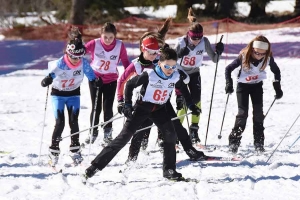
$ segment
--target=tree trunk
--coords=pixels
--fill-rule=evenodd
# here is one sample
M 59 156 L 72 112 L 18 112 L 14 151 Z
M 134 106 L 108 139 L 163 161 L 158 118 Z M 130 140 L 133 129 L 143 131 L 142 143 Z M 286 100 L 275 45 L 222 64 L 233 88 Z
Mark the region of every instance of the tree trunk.
M 71 24 L 78 25 L 83 25 L 84 21 L 84 12 L 85 4 L 85 0 L 72 0 L 71 12 L 70 17 L 69 23 Z
M 219 16 L 226 17 L 230 17 L 232 12 L 234 8 L 234 1 L 232 0 L 220 0 L 219 3 L 219 5 L 217 11 L 217 15 Z
M 248 17 L 253 18 L 260 18 L 266 16 L 265 8 L 267 3 L 270 1 L 267 0 L 252 0 L 251 3 L 251 9 Z
M 294 14 L 297 16 L 300 15 L 300 0 L 295 0 Z

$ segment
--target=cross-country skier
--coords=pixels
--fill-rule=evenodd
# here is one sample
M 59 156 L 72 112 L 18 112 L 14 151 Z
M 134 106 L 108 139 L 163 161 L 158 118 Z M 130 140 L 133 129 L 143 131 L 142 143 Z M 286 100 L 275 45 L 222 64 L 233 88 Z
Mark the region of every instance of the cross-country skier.
M 87 168 L 84 175 L 83 175 L 85 179 L 91 178 L 98 171 L 104 169 L 107 165 L 115 156 L 129 141 L 140 125 L 149 118 L 153 121 L 162 132 L 164 137 L 163 174 L 164 178 L 178 180 L 182 180 L 182 174 L 176 171 L 176 153 L 175 149 L 176 135 L 170 116 L 166 110 L 165 106 L 170 97 L 171 93 L 175 87 L 179 88 L 186 87 L 182 80 L 179 73 L 176 69 L 177 65 L 177 56 L 176 51 L 170 48 L 167 45 L 161 49 L 161 53 L 159 61 L 155 66 L 153 70 L 149 70 L 144 72 L 140 75 L 133 78 L 127 82 L 125 92 L 125 105 L 123 112 L 127 119 L 122 130 L 118 136 L 102 150 L 92 162 L 90 167 Z M 132 97 L 134 88 L 138 87 L 142 86 L 140 93 L 141 97 L 136 102 L 134 111 L 132 104 Z M 195 106 L 191 110 L 195 113 L 199 113 L 199 109 Z
M 175 44 L 175 48 L 178 54 L 178 62 L 190 77 L 190 81 L 188 85 L 193 100 L 200 110 L 201 108 L 201 79 L 199 67 L 202 65 L 203 56 L 205 51 L 214 63 L 218 62 L 218 59 L 224 50 L 224 46 L 222 42 L 217 43 L 216 47 L 216 51 L 213 50 L 209 41 L 206 37 L 203 36 L 203 27 L 197 22 L 195 17 L 193 15 L 191 7 L 188 13 L 188 18 L 191 24 L 188 31 L 186 36 L 183 36 L 177 39 L 177 43 Z M 190 138 L 193 144 L 201 143 L 198 134 L 200 116 L 192 115 L 191 119 L 190 132 Z M 180 92 L 176 91 L 177 99 L 176 97 L 177 108 L 179 111 L 177 115 L 180 116 L 186 113 L 186 109 L 184 103 L 184 99 Z M 181 122 L 185 119 L 182 117 Z
M 229 136 L 229 150 L 233 153 L 237 152 L 241 142 L 242 134 L 245 129 L 248 115 L 249 96 L 251 99 L 253 110 L 253 126 L 254 146 L 257 151 L 262 152 L 264 151 L 264 128 L 263 124 L 264 120 L 263 107 L 263 80 L 267 78 L 265 69 L 269 65 L 271 70 L 274 74 L 274 79 L 273 86 L 276 93 L 276 99 L 280 99 L 283 95 L 280 84 L 281 78 L 281 73 L 279 68 L 273 58 L 271 49 L 271 45 L 267 38 L 261 35 L 256 37 L 244 48 L 240 52 L 239 56 L 230 64 L 226 67 L 225 72 L 226 84 L 225 91 L 230 94 L 233 93 L 233 81 L 231 77 L 231 72 L 235 69 L 241 66 L 238 74 L 237 81 L 236 96 L 237 94 L 238 112 L 233 129 Z
M 163 43 L 164 37 L 167 32 L 171 18 L 168 18 L 158 32 L 159 33 L 149 32 L 145 33 L 140 39 L 141 53 L 139 57 L 133 61 L 120 77 L 117 90 L 118 94 L 118 98 L 119 104 L 118 109 L 121 115 L 124 105 L 123 99 L 124 87 L 129 78 L 135 75 L 140 75 L 144 71 L 148 70 L 152 70 L 154 65 L 152 61 L 154 60 L 159 52 L 159 43 Z M 203 152 L 196 150 L 192 145 L 187 132 L 182 125 L 179 120 L 174 120 L 173 123 L 178 137 L 184 149 L 187 153 L 192 159 L 198 159 L 204 156 Z M 143 149 L 145 149 L 148 142 L 149 135 L 151 130 L 150 128 L 143 131 L 137 133 L 133 135 L 129 149 L 129 153 L 127 162 L 136 160 L 141 146 L 141 144 Z M 172 118 L 176 117 L 176 114 L 169 100 L 166 105 L 168 113 Z M 149 118 L 138 128 L 141 129 L 152 125 L 153 123 Z M 189 104 L 192 106 L 194 105 L 190 98 Z M 188 76 L 183 72 L 182 71 L 183 76 Z M 153 51 L 153 55 L 149 54 Z M 161 146 L 163 147 L 163 141 Z
M 99 119 L 102 108 L 103 110 L 104 122 L 110 120 L 113 116 L 113 104 L 117 85 L 118 73 L 117 65 L 121 59 L 124 69 L 126 69 L 130 63 L 128 59 L 127 52 L 124 43 L 120 40 L 116 39 L 117 31 L 115 26 L 111 23 L 107 22 L 101 29 L 101 37 L 90 41 L 85 45 L 87 53 L 91 55 L 91 65 L 94 71 L 96 76 L 101 78 L 103 81 L 102 87 L 96 88 L 91 84 L 89 84 L 91 98 L 92 104 L 92 110 L 90 116 L 90 120 L 91 126 L 97 125 L 99 123 Z M 112 123 L 108 123 L 103 129 L 104 133 L 103 141 L 105 145 L 112 140 Z M 91 143 L 94 143 L 98 135 L 98 127 L 91 130 Z M 90 137 L 89 135 L 85 141 L 88 145 L 90 142 Z M 95 104 L 97 105 L 95 115 L 94 112 L 94 108 Z M 98 98 L 96 103 L 96 101 L 97 91 L 98 93 Z
M 69 33 L 69 37 L 70 39 L 66 47 L 64 56 L 57 60 L 52 61 L 48 63 L 49 75 L 44 78 L 41 83 L 44 88 L 52 84 L 52 89 L 51 93 L 53 110 L 56 122 L 52 137 L 52 142 L 49 151 L 50 164 L 54 166 L 57 164 L 60 152 L 59 143 L 65 124 L 64 108 L 67 107 L 69 118 L 69 125 L 71 130 L 71 134 L 79 131 L 78 119 L 80 107 L 80 86 L 83 80 L 84 75 L 86 75 L 91 85 L 95 87 L 101 87 L 102 83 L 102 79 L 97 79 L 88 61 L 83 57 L 85 53 L 85 48 L 82 42 L 81 35 L 77 27 L 73 27 Z M 83 159 L 80 152 L 79 134 L 71 136 L 70 155 L 76 165 L 81 163 Z

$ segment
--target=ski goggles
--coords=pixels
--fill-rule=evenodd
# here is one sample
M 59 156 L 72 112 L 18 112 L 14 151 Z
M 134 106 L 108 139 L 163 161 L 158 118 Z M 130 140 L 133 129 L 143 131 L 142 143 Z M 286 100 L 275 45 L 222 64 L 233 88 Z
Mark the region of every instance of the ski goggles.
M 78 60 L 82 58 L 84 56 L 74 56 L 70 54 L 67 55 L 73 60 Z
M 160 53 L 160 50 L 159 49 L 155 50 L 149 49 L 144 47 L 144 51 L 145 50 L 151 55 L 156 55 Z
M 266 51 L 265 53 L 260 53 L 256 51 L 253 49 L 252 50 L 255 55 L 261 56 L 265 56 L 266 55 Z
M 194 41 L 201 40 L 203 38 L 201 37 L 202 38 L 196 37 L 191 37 L 190 39 Z
M 175 70 L 177 67 L 177 65 L 172 66 L 166 65 L 164 65 L 164 68 L 169 70 L 170 69 Z

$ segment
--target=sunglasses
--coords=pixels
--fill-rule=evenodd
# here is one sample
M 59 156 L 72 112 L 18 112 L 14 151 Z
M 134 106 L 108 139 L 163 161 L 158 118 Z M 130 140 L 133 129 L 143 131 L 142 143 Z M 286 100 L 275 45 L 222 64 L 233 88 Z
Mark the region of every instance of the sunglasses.
M 266 55 L 266 51 L 265 53 L 260 53 L 256 51 L 253 49 L 252 50 L 255 55 L 261 56 L 265 56 Z
M 70 54 L 68 54 L 69 57 L 74 60 L 78 60 L 82 58 L 82 56 L 74 56 Z
M 164 65 L 165 70 L 166 69 L 170 69 L 175 70 L 177 67 L 177 65 L 172 66 L 166 65 Z
M 160 50 L 157 50 L 145 49 L 150 55 L 155 55 L 159 54 Z

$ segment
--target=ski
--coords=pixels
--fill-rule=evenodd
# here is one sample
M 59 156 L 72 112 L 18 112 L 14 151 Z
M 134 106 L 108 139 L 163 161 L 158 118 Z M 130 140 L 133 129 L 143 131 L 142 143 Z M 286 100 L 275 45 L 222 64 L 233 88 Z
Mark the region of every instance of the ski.
M 218 161 L 222 162 L 226 161 L 233 162 L 242 161 L 242 158 L 240 157 L 234 157 L 236 156 L 230 157 L 214 156 L 205 156 L 205 157 L 198 159 L 189 159 L 181 160 L 177 161 L 177 164 L 181 162 L 187 161 L 196 162 L 194 161 L 203 162 L 220 162 Z
M 6 155 L 12 153 L 14 151 L 0 151 L 0 154 L 2 154 Z
M 202 160 L 199 161 L 241 161 L 242 159 L 243 158 L 232 156 L 234 157 L 227 157 L 211 156 L 205 156 L 207 157 Z
M 201 180 L 191 178 L 187 178 L 181 177 L 177 179 L 167 179 L 168 181 L 177 182 L 190 182 L 199 183 L 200 181 Z

